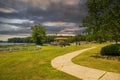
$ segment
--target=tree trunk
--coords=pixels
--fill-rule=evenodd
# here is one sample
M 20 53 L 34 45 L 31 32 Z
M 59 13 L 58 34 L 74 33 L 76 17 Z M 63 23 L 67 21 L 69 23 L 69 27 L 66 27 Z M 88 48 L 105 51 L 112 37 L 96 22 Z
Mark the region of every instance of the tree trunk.
M 118 35 L 116 33 L 115 37 L 115 41 L 117 45 L 118 43 Z
M 115 42 L 116 40 L 116 44 L 118 44 L 118 40 L 116 38 Z
M 102 38 L 103 37 L 99 36 L 99 43 L 102 44 Z

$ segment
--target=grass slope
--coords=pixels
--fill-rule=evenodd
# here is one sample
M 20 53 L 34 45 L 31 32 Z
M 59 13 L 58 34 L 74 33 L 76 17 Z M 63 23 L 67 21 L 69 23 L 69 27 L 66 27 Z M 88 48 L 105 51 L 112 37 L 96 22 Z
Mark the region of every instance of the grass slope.
M 66 53 L 81 49 L 86 48 L 91 46 L 93 45 L 83 45 L 79 46 L 75 46 L 65 47 L 47 46 L 43 46 L 41 50 L 24 51 L 10 52 L 0 52 L 1 53 L 0 56 L 0 80 L 80 80 L 76 78 L 59 71 L 53 68 L 52 67 L 50 63 L 51 63 L 51 60 L 60 55 L 66 54 Z M 31 48 L 32 47 L 33 49 L 33 46 L 27 46 L 27 47 Z
M 110 60 L 99 58 L 97 58 L 93 57 L 100 54 L 100 52 L 101 48 L 106 45 L 108 45 L 108 43 L 106 44 L 101 44 L 95 45 L 98 47 L 92 50 L 88 51 L 87 51 L 74 58 L 73 57 L 73 62 L 80 65 L 89 67 L 98 69 L 112 72 L 120 73 L 120 61 L 114 60 Z

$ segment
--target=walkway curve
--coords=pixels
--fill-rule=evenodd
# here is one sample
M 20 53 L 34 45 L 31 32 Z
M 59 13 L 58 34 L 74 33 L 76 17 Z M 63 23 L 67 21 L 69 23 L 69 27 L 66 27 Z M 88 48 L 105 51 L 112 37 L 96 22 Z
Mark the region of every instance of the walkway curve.
M 83 52 L 96 48 L 97 47 L 91 47 L 93 48 L 89 48 L 81 50 L 80 50 L 70 53 L 66 54 L 62 56 L 59 56 L 52 60 L 51 63 L 52 67 L 56 68 L 56 69 L 71 75 L 83 80 L 120 80 L 120 74 L 116 73 L 109 72 L 96 69 L 86 67 L 75 64 L 71 61 L 72 59 L 73 58 L 78 55 L 82 53 Z

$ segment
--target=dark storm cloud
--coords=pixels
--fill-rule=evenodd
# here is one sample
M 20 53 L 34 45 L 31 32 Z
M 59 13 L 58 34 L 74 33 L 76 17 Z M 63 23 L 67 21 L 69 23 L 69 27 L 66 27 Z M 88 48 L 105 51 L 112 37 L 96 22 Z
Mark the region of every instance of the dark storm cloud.
M 65 22 L 69 24 L 69 23 L 73 23 L 77 25 L 72 25 L 68 27 L 76 27 L 81 24 L 82 20 L 87 14 L 87 9 L 85 3 L 86 5 L 86 0 L 0 0 L 0 18 L 3 20 L 0 20 L 0 29 L 0 34 L 19 34 L 30 33 L 30 26 L 34 24 L 42 23 L 47 24 L 48 22 L 52 24 L 53 22 L 56 23 L 60 21 L 64 23 Z M 59 24 L 56 24 L 55 27 L 50 26 L 46 26 L 47 32 L 49 33 L 53 32 L 57 32 L 62 29 L 66 27 L 64 24 L 60 26 L 56 26 Z M 6 21 L 3 18 L 9 19 L 10 20 L 11 18 L 12 23 Z M 2 27 L 8 27 L 5 25 L 9 25 L 8 28 L 10 28 L 10 30 L 5 30 L 7 29 Z M 19 20 L 18 22 L 12 20 Z M 30 21 L 33 21 L 33 23 L 30 23 Z M 16 30 L 14 30 L 14 29 L 16 25 Z M 21 21 L 23 21 L 23 22 L 24 23 L 20 22 Z M 23 20 L 28 20 L 26 21 Z M 12 29 L 11 27 L 12 25 Z M 20 24 L 17 24 L 18 23 Z

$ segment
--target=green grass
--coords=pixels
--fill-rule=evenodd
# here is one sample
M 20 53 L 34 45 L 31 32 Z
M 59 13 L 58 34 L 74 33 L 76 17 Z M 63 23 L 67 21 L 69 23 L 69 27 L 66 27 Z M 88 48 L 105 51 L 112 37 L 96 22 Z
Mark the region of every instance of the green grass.
M 76 78 L 67 74 L 57 70 L 53 68 L 52 67 L 50 63 L 51 63 L 51 60 L 58 56 L 68 53 L 73 51 L 82 49 L 94 46 L 97 46 L 97 48 L 83 53 L 84 54 L 81 54 L 72 60 L 76 63 L 81 65 L 98 69 L 105 70 L 109 71 L 116 72 L 120 73 L 120 66 L 119 68 L 120 63 L 119 61 L 115 61 L 98 58 L 92 57 L 99 54 L 101 47 L 102 47 L 108 44 L 101 44 L 103 45 L 97 44 L 86 44 L 88 45 L 72 46 L 67 47 L 49 46 L 43 46 L 42 49 L 38 50 L 34 50 L 28 51 L 27 50 L 14 52 L 0 52 L 0 80 L 80 80 Z M 11 46 L 14 47 L 23 47 L 35 48 L 35 46 L 33 45 L 25 46 L 21 45 L 23 46 Z M 10 45 L 9 47 L 11 47 Z
M 74 58 L 73 57 L 73 62 L 80 65 L 92 68 L 94 68 L 107 71 L 113 72 L 120 73 L 120 61 L 116 60 L 110 60 L 99 58 L 94 57 L 94 56 L 99 55 L 100 55 L 100 51 L 103 46 L 108 45 L 108 43 L 106 44 L 101 44 L 95 45 L 98 47 L 89 51 L 87 51 Z
M 43 46 L 41 50 L 24 51 L 10 52 L 0 52 L 0 80 L 80 80 L 74 77 L 59 71 L 53 68 L 52 67 L 50 63 L 51 63 L 51 60 L 60 55 L 61 55 L 77 50 L 93 46 L 94 45 L 90 44 L 88 45 L 74 46 L 66 47 L 50 46 Z M 36 46 L 26 46 L 30 48 L 32 47 L 33 48 Z M 18 46 L 16 47 L 20 47 L 22 46 Z

